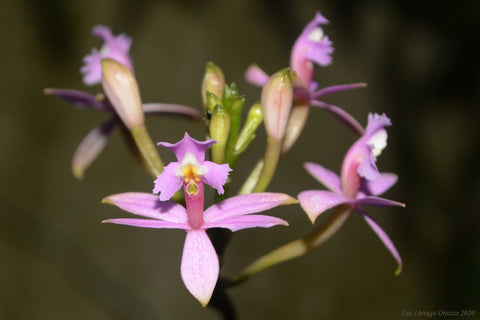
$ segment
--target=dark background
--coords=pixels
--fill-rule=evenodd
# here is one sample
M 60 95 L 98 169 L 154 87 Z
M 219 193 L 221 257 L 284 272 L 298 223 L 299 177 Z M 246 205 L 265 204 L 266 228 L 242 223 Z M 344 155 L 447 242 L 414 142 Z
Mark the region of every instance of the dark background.
M 236 82 L 250 105 L 259 97 L 259 89 L 247 85 L 242 76 L 249 63 L 256 62 L 270 74 L 288 65 L 291 44 L 318 9 L 332 22 L 324 29 L 335 44 L 334 65 L 316 69 L 315 78 L 322 86 L 363 81 L 368 83 L 368 88 L 333 96 L 326 101 L 340 105 L 365 124 L 368 112 L 385 112 L 394 122 L 389 131 L 389 145 L 377 162 L 380 170 L 397 172 L 401 179 L 386 197 L 407 203 L 407 208 L 368 210 L 393 239 L 404 261 L 404 272 L 396 278 L 394 261 L 364 221 L 354 214 L 334 238 L 304 257 L 273 268 L 230 291 L 241 319 L 400 319 L 405 311 L 476 310 L 476 316 L 457 319 L 480 319 L 478 292 L 480 285 L 480 181 L 478 163 L 480 140 L 478 120 L 480 83 L 479 10 L 477 0 L 449 1 L 410 0 L 398 1 L 310 1 L 121 1 L 7 0 L 0 3 L 1 74 L 0 83 L 0 134 L 2 138 L 0 158 L 0 319 L 217 319 L 215 311 L 202 308 L 183 286 L 179 271 L 184 232 L 172 230 L 147 230 L 99 224 L 105 218 L 128 216 L 119 210 L 99 203 L 105 195 L 129 191 L 151 191 L 153 182 L 129 155 L 117 131 L 102 154 L 87 172 L 83 181 L 76 181 L 69 170 L 74 149 L 88 131 L 105 119 L 105 115 L 90 110 L 76 110 L 58 99 L 41 94 L 44 87 L 72 88 L 96 93 L 101 87 L 85 88 L 78 73 L 83 56 L 101 44 L 89 34 L 95 24 L 111 25 L 116 35 L 122 31 L 133 37 L 132 55 L 144 102 L 176 102 L 201 108 L 200 85 L 206 61 L 213 61 L 222 67 L 228 82 Z M 313 110 L 299 142 L 281 162 L 270 190 L 298 194 L 301 190 L 321 188 L 302 168 L 303 161 L 315 161 L 338 172 L 343 156 L 356 137 L 321 110 Z M 266 251 L 308 232 L 312 226 L 299 206 L 288 206 L 270 212 L 291 222 L 289 228 L 243 230 L 236 234 L 226 254 L 224 274 L 233 275 Z M 178 141 L 186 130 L 199 140 L 205 136 L 203 126 L 176 119 L 155 118 L 147 120 L 154 141 Z M 240 160 L 232 182 L 235 190 L 263 150 L 264 136 L 262 127 L 255 143 Z M 161 149 L 162 158 L 172 160 L 172 155 Z

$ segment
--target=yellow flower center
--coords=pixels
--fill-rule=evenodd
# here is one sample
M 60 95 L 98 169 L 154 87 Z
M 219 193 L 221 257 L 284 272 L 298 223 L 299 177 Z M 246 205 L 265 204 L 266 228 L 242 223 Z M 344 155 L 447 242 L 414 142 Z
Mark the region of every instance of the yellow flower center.
M 198 183 L 200 182 L 203 177 L 208 171 L 208 169 L 200 164 L 193 154 L 187 153 L 183 159 L 178 170 L 175 173 L 178 178 L 183 180 L 187 184 L 186 188 L 187 194 L 197 194 L 199 189 Z

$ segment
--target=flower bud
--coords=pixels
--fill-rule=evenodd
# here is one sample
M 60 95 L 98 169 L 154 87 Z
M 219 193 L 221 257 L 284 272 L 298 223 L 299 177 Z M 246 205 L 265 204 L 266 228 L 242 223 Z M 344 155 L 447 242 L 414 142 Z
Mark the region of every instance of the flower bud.
M 258 127 L 263 121 L 263 113 L 261 103 L 257 102 L 250 108 L 245 124 L 240 133 L 236 142 L 234 153 L 237 155 L 241 154 L 247 147 L 251 141 L 255 138 L 255 132 Z
M 203 104 L 206 108 L 207 104 L 207 92 L 211 92 L 218 97 L 222 97 L 224 89 L 225 81 L 223 73 L 219 67 L 212 62 L 207 62 L 205 74 L 203 78 L 201 90 Z
M 211 114 L 213 111 L 214 107 L 218 104 L 222 104 L 222 100 L 217 96 L 213 93 L 208 91 L 206 94 L 207 98 L 206 107 L 206 111 Z
M 138 86 L 134 75 L 128 67 L 112 59 L 103 59 L 101 63 L 102 65 L 102 82 L 103 88 L 108 98 L 118 115 L 126 126 L 130 129 L 144 124 L 144 118 Z
M 280 71 L 271 76 L 270 78 L 263 88 L 261 99 L 264 116 L 265 125 L 268 136 L 278 142 L 280 142 L 284 137 L 287 124 L 292 106 L 293 98 L 293 91 L 290 70 L 288 68 Z
M 223 163 L 225 158 L 225 150 L 230 130 L 230 117 L 225 107 L 221 104 L 217 104 L 214 108 L 212 114 L 211 120 L 209 126 L 210 138 L 215 140 L 218 142 L 212 146 L 212 160 L 217 163 Z

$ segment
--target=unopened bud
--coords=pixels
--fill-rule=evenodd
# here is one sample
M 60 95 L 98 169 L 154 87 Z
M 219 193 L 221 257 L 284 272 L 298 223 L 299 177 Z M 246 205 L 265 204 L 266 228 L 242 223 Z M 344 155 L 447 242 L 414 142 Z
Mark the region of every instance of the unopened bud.
M 240 133 L 237 141 L 235 146 L 234 153 L 237 155 L 241 154 L 247 147 L 251 141 L 255 138 L 255 132 L 258 127 L 263 121 L 263 113 L 261 103 L 257 102 L 250 108 L 245 124 Z
M 225 150 L 230 130 L 230 117 L 226 109 L 223 105 L 219 104 L 214 107 L 212 114 L 211 120 L 209 126 L 210 138 L 215 140 L 218 142 L 212 146 L 212 160 L 217 163 L 224 163 L 225 155 Z
M 293 100 L 293 91 L 290 70 L 288 68 L 280 71 L 271 76 L 270 78 L 263 88 L 261 99 L 264 116 L 265 125 L 268 136 L 278 142 L 280 142 L 284 137 L 288 120 L 289 118 Z
M 207 104 L 207 92 L 211 92 L 218 97 L 222 97 L 224 89 L 225 81 L 223 73 L 219 67 L 212 62 L 208 62 L 206 66 L 206 70 L 203 78 L 201 90 L 203 104 L 206 108 Z
M 118 115 L 126 126 L 130 129 L 144 124 L 144 118 L 140 96 L 138 86 L 134 75 L 128 67 L 112 59 L 103 59 L 101 63 L 102 67 L 102 82 L 103 88 L 108 98 Z

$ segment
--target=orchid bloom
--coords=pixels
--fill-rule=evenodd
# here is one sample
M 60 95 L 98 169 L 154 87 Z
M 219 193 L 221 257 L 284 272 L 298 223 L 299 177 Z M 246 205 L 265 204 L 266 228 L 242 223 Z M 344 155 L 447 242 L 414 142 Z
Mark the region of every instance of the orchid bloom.
M 365 87 L 366 83 L 356 83 L 341 85 L 335 85 L 318 89 L 319 84 L 312 80 L 314 63 L 323 66 L 327 66 L 331 64 L 332 60 L 331 55 L 334 49 L 327 35 L 326 37 L 321 26 L 330 22 L 318 11 L 313 20 L 308 23 L 293 45 L 290 58 L 290 67 L 294 72 L 293 80 L 294 92 L 294 107 L 290 116 L 282 152 L 286 153 L 293 145 L 302 131 L 308 117 L 310 106 L 314 106 L 327 110 L 359 134 L 363 134 L 363 127 L 349 114 L 339 107 L 320 100 L 321 98 L 335 93 L 352 90 L 358 88 Z M 261 87 L 265 85 L 269 78 L 268 74 L 255 64 L 253 64 L 246 70 L 245 77 L 250 84 Z
M 160 200 L 164 201 L 170 199 L 183 185 L 188 192 L 198 193 L 201 186 L 204 182 L 216 189 L 219 195 L 224 193 L 223 185 L 227 182 L 228 174 L 231 170 L 228 164 L 219 164 L 209 161 L 205 161 L 205 151 L 215 143 L 215 140 L 209 140 L 200 142 L 192 138 L 186 132 L 184 138 L 176 144 L 172 144 L 164 142 L 157 144 L 165 147 L 174 152 L 177 158 L 178 162 L 172 162 L 164 168 L 164 171 L 156 178 L 153 193 L 160 193 Z
M 101 93 L 94 96 L 88 93 L 72 89 L 50 88 L 44 90 L 45 94 L 56 96 L 78 108 L 85 109 L 92 109 L 104 112 L 110 115 L 107 120 L 95 128 L 81 141 L 74 154 L 72 162 L 72 170 L 74 175 L 79 179 L 83 177 L 85 171 L 96 158 L 105 146 L 111 133 L 117 125 L 125 127 L 114 108 L 109 98 Z M 144 114 L 167 116 L 179 116 L 197 120 L 201 118 L 201 113 L 197 110 L 191 107 L 177 104 L 155 103 L 146 103 L 141 106 Z M 118 58 L 118 62 L 125 64 L 125 58 L 121 58 L 119 53 L 113 53 L 115 48 L 129 48 L 131 41 L 129 37 L 122 35 L 114 37 L 108 27 L 100 26 L 93 27 L 93 33 L 104 38 L 106 42 L 105 46 L 110 46 L 100 51 L 105 53 L 101 58 Z M 101 81 L 101 60 L 96 61 L 93 65 L 93 57 L 87 60 L 92 62 L 88 70 L 94 70 L 99 73 L 99 81 Z M 100 56 L 98 52 L 95 57 Z
M 131 58 L 129 54 L 132 38 L 123 33 L 117 36 L 114 36 L 110 28 L 106 26 L 98 25 L 92 29 L 92 34 L 96 37 L 103 39 L 104 43 L 100 51 L 94 47 L 91 53 L 83 58 L 84 64 L 80 70 L 83 75 L 84 73 L 83 82 L 89 86 L 100 83 L 102 78 L 102 73 L 101 60 L 105 58 L 110 58 L 123 64 L 133 71 L 133 66 Z
M 384 115 L 369 114 L 368 123 L 363 136 L 352 145 L 344 159 L 340 176 L 318 164 L 310 163 L 305 163 L 306 170 L 317 180 L 331 191 L 317 190 L 302 191 L 298 196 L 299 203 L 313 224 L 317 217 L 328 209 L 342 205 L 347 205 L 350 211 L 353 209 L 358 211 L 377 235 L 398 263 L 397 274 L 402 270 L 402 260 L 393 243 L 383 229 L 363 210 L 362 206 L 366 205 L 382 207 L 387 206 L 406 206 L 399 202 L 377 197 L 396 184 L 397 178 L 395 174 L 379 172 L 375 163 L 377 157 L 386 146 L 387 135 L 385 127 L 391 125 L 390 119 Z
M 204 159 L 204 151 L 215 142 L 211 140 L 199 142 L 186 135 L 179 143 L 173 145 L 166 143 L 161 144 L 174 152 L 179 160 L 165 167 L 165 174 L 160 174 L 155 183 L 162 195 L 174 193 L 179 183 L 184 185 L 186 208 L 181 205 L 169 200 L 162 201 L 158 196 L 144 193 L 126 193 L 109 196 L 103 200 L 131 213 L 149 218 L 150 219 L 110 219 L 102 222 L 149 228 L 183 229 L 187 232 L 181 263 L 181 277 L 187 289 L 203 306 L 207 305 L 213 293 L 219 274 L 219 260 L 213 245 L 205 231 L 210 228 L 225 228 L 234 231 L 249 228 L 260 227 L 267 228 L 277 225 L 289 225 L 286 221 L 279 218 L 263 215 L 251 215 L 278 206 L 292 203 L 296 200 L 285 194 L 275 193 L 257 193 L 233 197 L 213 205 L 204 211 L 204 182 L 213 185 L 218 191 L 219 185 L 224 184 L 229 170 L 228 165 L 213 165 Z

